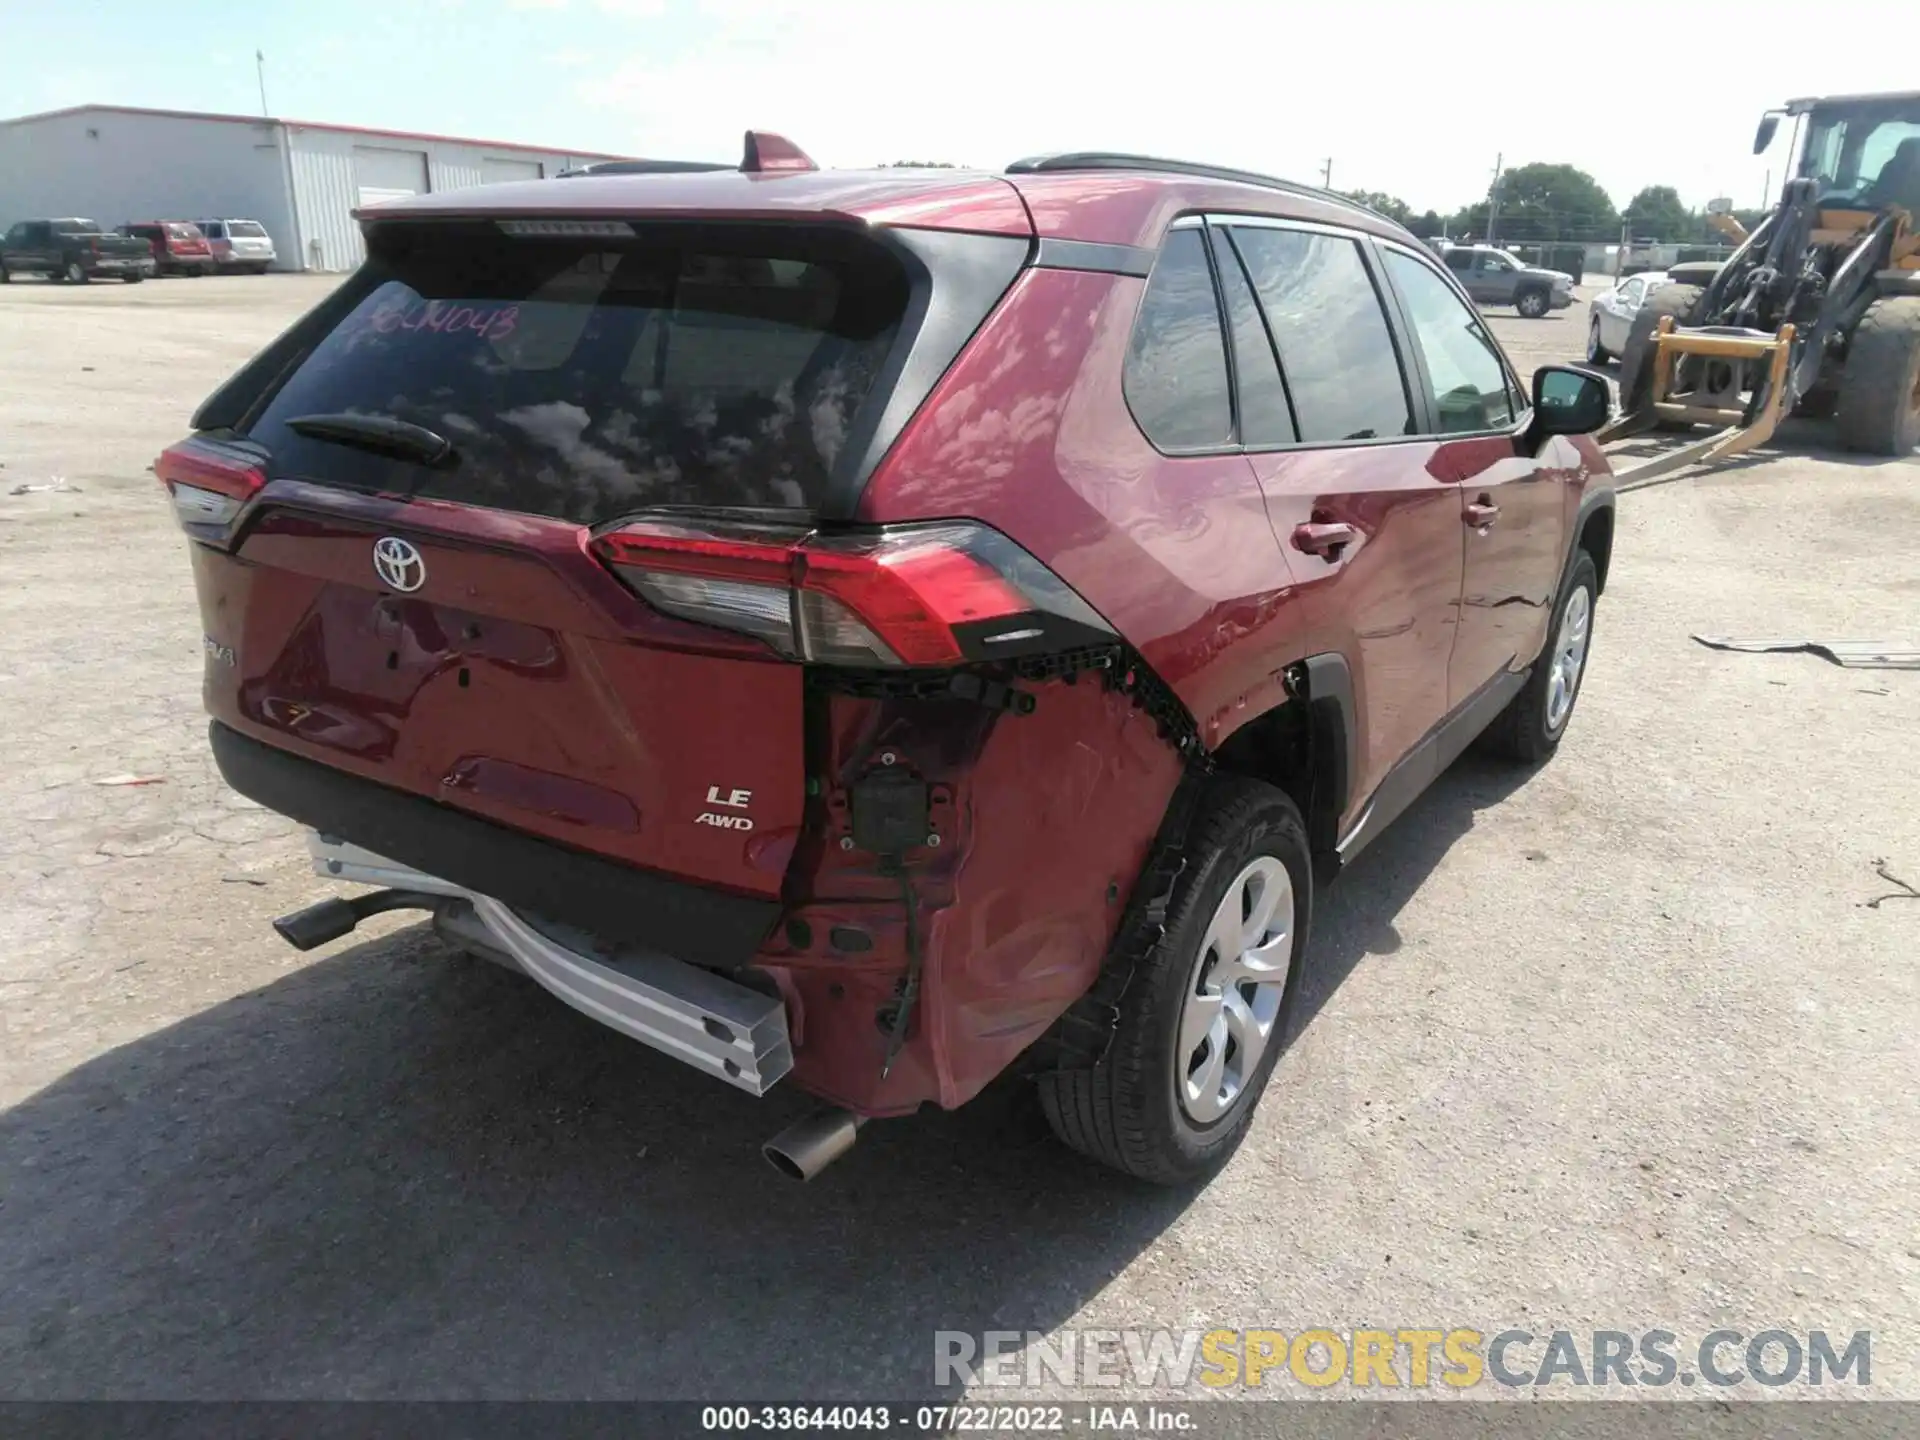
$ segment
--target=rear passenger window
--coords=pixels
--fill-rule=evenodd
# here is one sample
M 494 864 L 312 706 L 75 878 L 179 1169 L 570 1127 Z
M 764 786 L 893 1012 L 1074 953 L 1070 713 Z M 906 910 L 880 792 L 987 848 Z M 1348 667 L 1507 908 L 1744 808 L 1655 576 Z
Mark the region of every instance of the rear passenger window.
M 1477 313 L 1462 303 L 1449 285 L 1423 263 L 1398 251 L 1385 249 L 1385 263 L 1391 282 L 1406 305 L 1431 385 L 1438 430 L 1442 433 L 1470 433 L 1510 428 L 1516 417 L 1505 365 Z
M 1224 298 L 1231 340 L 1239 411 L 1239 438 L 1242 444 L 1256 448 L 1294 443 L 1296 435 L 1287 397 L 1271 341 L 1249 283 L 1224 233 L 1215 232 L 1214 256 Z
M 1148 438 L 1163 451 L 1221 446 L 1231 441 L 1231 422 L 1225 349 L 1217 300 L 1200 229 L 1171 231 L 1149 280 L 1131 338 L 1124 377 L 1124 391 L 1135 418 Z
M 1324 443 L 1404 436 L 1414 431 L 1412 412 L 1386 316 L 1356 242 L 1336 235 L 1258 227 L 1236 227 L 1233 233 L 1277 343 L 1302 443 Z

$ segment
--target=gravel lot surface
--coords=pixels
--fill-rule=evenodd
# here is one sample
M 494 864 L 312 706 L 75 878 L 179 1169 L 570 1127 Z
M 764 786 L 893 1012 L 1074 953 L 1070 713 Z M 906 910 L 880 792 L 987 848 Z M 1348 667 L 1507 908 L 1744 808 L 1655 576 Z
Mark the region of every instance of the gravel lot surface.
M 1011 1100 L 870 1130 L 852 1156 L 806 1189 L 775 1181 L 756 1145 L 806 1107 L 797 1092 L 756 1103 L 599 1028 L 512 974 L 447 953 L 417 924 L 392 916 L 313 957 L 283 946 L 266 922 L 331 891 L 310 874 L 293 827 L 224 791 L 205 752 L 199 634 L 182 544 L 146 467 L 203 394 L 324 292 L 324 281 L 275 277 L 0 290 L 0 701 L 9 751 L 0 775 L 0 1394 L 22 1397 L 617 1397 L 933 1395 L 933 1331 L 1148 1326 L 1610 1329 L 1873 1330 L 1873 1395 L 1919 1398 L 1920 899 L 1893 899 L 1877 865 L 1920 885 L 1920 672 L 1845 670 L 1808 656 L 1711 653 L 1690 632 L 1920 641 L 1920 458 L 1873 464 L 1822 452 L 1820 430 L 1793 431 L 1754 464 L 1627 495 L 1580 714 L 1557 760 L 1532 776 L 1463 761 L 1324 897 L 1294 1037 L 1248 1143 L 1213 1185 L 1189 1197 L 1140 1190 L 1057 1151 Z M 1521 368 L 1580 354 L 1586 307 L 1538 322 L 1494 317 Z

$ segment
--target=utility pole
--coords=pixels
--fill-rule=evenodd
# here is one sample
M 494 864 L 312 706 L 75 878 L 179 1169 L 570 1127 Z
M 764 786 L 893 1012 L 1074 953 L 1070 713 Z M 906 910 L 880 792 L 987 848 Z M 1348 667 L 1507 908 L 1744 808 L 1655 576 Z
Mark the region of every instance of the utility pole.
M 1331 174 L 1334 160 L 1330 157 L 1325 160 L 1323 167 L 1323 188 L 1331 190 Z
M 1489 194 L 1489 213 L 1486 234 L 1482 243 L 1493 247 L 1497 242 L 1497 227 L 1501 198 L 1501 186 L 1503 170 L 1503 153 L 1497 153 L 1493 182 Z
M 1765 178 L 1763 184 L 1763 192 L 1761 204 L 1759 208 L 1764 211 L 1771 208 L 1773 201 L 1771 190 L 1771 172 L 1770 167 L 1765 173 Z
M 263 118 L 270 116 L 264 79 L 264 53 L 256 48 L 256 65 L 261 107 Z

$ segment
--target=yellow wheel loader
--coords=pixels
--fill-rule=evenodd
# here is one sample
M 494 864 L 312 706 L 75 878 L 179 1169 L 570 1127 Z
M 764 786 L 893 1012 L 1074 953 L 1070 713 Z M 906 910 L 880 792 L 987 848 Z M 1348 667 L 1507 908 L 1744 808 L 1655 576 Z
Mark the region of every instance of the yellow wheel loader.
M 1621 417 L 1598 437 L 1607 443 L 1657 428 L 1715 427 L 1715 433 L 1623 475 L 1623 480 L 1727 458 L 1763 444 L 1789 413 L 1832 418 L 1844 448 L 1871 454 L 1909 455 L 1920 443 L 1920 92 L 1796 100 L 1762 117 L 1754 153 L 1767 150 L 1783 116 L 1795 120 L 1793 165 L 1776 207 L 1750 234 L 1727 214 L 1713 220 L 1739 247 L 1724 264 L 1679 264 L 1637 314 L 1621 361 Z

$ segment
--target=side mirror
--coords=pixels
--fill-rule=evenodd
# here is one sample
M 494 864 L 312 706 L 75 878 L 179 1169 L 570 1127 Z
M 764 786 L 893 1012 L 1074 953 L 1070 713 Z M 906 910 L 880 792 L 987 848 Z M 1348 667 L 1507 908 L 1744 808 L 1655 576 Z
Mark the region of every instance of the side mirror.
M 1536 446 L 1550 436 L 1590 434 L 1602 428 L 1611 417 L 1611 394 L 1606 380 L 1582 370 L 1564 366 L 1547 366 L 1538 370 L 1533 377 L 1533 417 L 1528 437 L 1530 444 Z
M 1780 118 L 1780 112 L 1767 112 L 1762 118 L 1757 129 L 1753 148 L 1756 155 L 1763 153 L 1770 145 L 1777 130 Z

